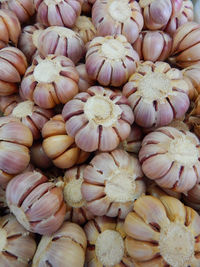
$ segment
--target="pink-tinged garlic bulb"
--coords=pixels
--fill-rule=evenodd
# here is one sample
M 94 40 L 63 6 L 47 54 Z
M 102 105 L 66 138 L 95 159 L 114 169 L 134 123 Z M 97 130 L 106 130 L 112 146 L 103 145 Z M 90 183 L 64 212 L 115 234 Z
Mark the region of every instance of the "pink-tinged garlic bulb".
M 55 233 L 51 235 L 45 236 L 42 237 L 39 244 L 35 255 L 33 259 L 32 267 L 52 266 L 67 267 L 83 267 L 85 260 L 85 253 L 87 245 L 87 241 L 86 236 L 82 228 L 78 225 L 74 223 L 68 222 L 64 222 L 61 228 Z
M 164 188 L 172 189 L 177 192 L 187 192 L 199 181 L 200 177 L 200 144 L 198 139 L 196 135 L 188 131 L 179 130 L 175 128 L 171 127 L 163 127 L 159 128 L 145 136 L 142 143 L 142 147 L 139 153 L 139 159 L 142 165 L 142 169 L 145 175 L 150 179 L 154 180 L 160 186 Z
M 21 26 L 19 21 L 17 17 L 14 12 L 10 11 L 11 10 L 0 9 L 0 29 L 1 27 L 0 36 L 0 49 L 6 46 L 7 46 L 10 41 L 16 46 L 18 42 L 19 36 L 21 32 Z
M 149 0 L 151 1 L 145 0 L 139 0 L 139 4 L 142 9 L 142 11 L 144 19 L 145 28 L 152 30 L 158 30 L 166 27 L 171 17 L 173 17 L 177 15 L 180 11 L 184 0 L 161 0 L 163 1 L 157 0 Z
M 17 48 L 13 47 L 5 47 L 0 50 L 0 70 L 1 68 L 0 75 L 0 96 L 5 96 L 10 95 L 16 92 L 18 92 L 18 85 L 21 81 L 21 78 L 24 74 L 26 70 L 28 65 L 27 62 L 25 55 Z
M 29 128 L 20 122 L 19 119 L 7 116 L 5 117 L 0 117 L 0 145 L 1 143 L 0 150 L 0 185 L 5 186 L 13 176 L 23 171 L 28 165 L 30 160 L 29 149 L 32 145 L 33 141 L 33 137 L 31 132 Z
M 193 13 L 193 4 L 191 0 L 182 0 L 182 3 L 181 8 L 178 13 L 174 16 L 171 17 L 167 25 L 163 30 L 172 36 L 173 36 L 175 32 L 180 26 L 185 24 L 186 23 L 190 21 L 193 21 L 194 14 Z M 171 0 L 172 2 L 174 1 L 172 0 Z
M 76 32 L 64 27 L 55 26 L 51 26 L 42 31 L 43 32 L 39 35 L 38 42 L 38 50 L 41 55 L 45 57 L 49 54 L 60 55 L 66 56 L 74 62 L 74 64 L 78 63 L 79 60 L 83 57 L 85 52 L 85 48 L 84 43 L 80 35 Z
M 71 221 L 80 225 L 85 223 L 89 220 L 93 219 L 94 215 L 87 209 L 86 202 L 83 197 L 82 194 L 81 190 L 81 186 L 83 182 L 83 172 L 86 166 L 87 165 L 83 165 L 79 166 L 76 166 L 67 170 L 65 173 L 63 178 L 61 182 L 63 191 L 64 199 L 67 205 L 66 219 Z
M 111 217 L 115 217 L 117 216 L 122 219 L 131 211 L 135 200 L 145 193 L 145 184 L 143 178 L 142 180 L 143 175 L 140 164 L 137 158 L 130 155 L 125 151 L 120 149 L 116 149 L 111 152 L 102 152 L 96 155 L 85 169 L 83 173 L 84 181 L 81 188 L 83 197 L 86 201 L 88 210 L 92 212 L 94 215 L 101 216 L 105 215 Z
M 3 114 L 5 116 L 9 115 L 19 102 L 22 101 L 19 95 L 20 94 L 11 94 L 13 95 L 5 96 L 0 96 L 0 110 Z
M 17 175 L 11 180 L 7 186 L 6 191 L 6 198 L 8 206 L 10 210 L 16 217 L 20 224 L 24 226 L 24 228 L 31 232 L 37 233 L 42 235 L 45 234 L 51 234 L 58 230 L 63 223 L 66 210 L 66 206 L 64 202 L 63 197 L 62 190 L 55 185 L 54 183 L 48 182 L 48 178 L 41 173 L 41 172 L 33 171 Z
M 140 128 L 137 124 L 133 123 L 131 127 L 131 131 L 127 139 L 120 143 L 120 145 L 125 151 L 137 154 L 139 151 L 141 147 L 142 140 L 144 136 L 144 134 L 141 127 Z
M 64 56 L 48 55 L 45 59 L 39 56 L 35 57 L 31 66 L 27 70 L 22 80 L 21 85 L 20 91 L 22 91 L 23 96 L 28 100 L 34 101 L 36 105 L 40 106 L 42 108 L 49 109 L 54 107 L 58 104 L 62 103 L 63 104 L 67 102 L 75 96 L 78 92 L 78 84 L 79 76 L 76 70 L 73 62 L 68 58 Z
M 42 129 L 43 142 L 42 145 L 45 153 L 52 161 L 55 166 L 62 169 L 69 168 L 77 164 L 81 164 L 87 160 L 90 154 L 90 153 L 81 150 L 75 143 L 75 142 L 74 138 L 66 133 L 65 126 L 65 122 L 62 117 L 60 113 L 51 119 L 47 122 L 44 125 Z
M 139 35 L 138 39 L 134 42 L 133 47 L 135 49 L 139 56 L 141 60 L 150 61 L 154 61 L 152 62 L 159 61 L 163 61 L 169 57 L 171 52 L 172 46 L 172 39 L 168 34 L 163 32 L 164 31 L 142 31 Z
M 200 42 L 199 44 L 200 36 L 200 24 L 199 24 L 195 22 L 188 22 L 178 28 L 174 34 L 173 39 L 172 53 L 172 57 L 170 59 L 171 62 L 182 68 L 185 68 L 193 65 L 200 62 Z
M 71 28 L 73 27 L 77 19 L 81 12 L 81 8 L 83 3 L 83 0 L 34 0 L 34 4 L 37 12 L 37 21 L 46 26 L 61 26 Z
M 21 23 L 24 23 L 30 20 L 30 18 L 34 15 L 35 11 L 33 0 L 1 0 L 1 8 L 4 9 L 8 9 L 14 12 L 18 18 Z
M 31 63 L 33 58 L 36 54 L 37 53 L 38 41 L 39 34 L 45 29 L 45 26 L 39 23 L 35 23 L 34 25 L 30 25 L 26 26 L 23 28 L 19 38 L 18 47 L 25 55 L 28 61 L 29 62 Z
M 125 36 L 130 43 L 134 43 L 143 27 L 143 17 L 141 13 L 141 9 L 139 5 L 136 1 L 122 0 L 97 0 L 94 4 L 92 10 L 92 20 L 97 30 L 97 36 L 104 36 L 116 34 L 121 34 Z
M 103 151 L 111 151 L 117 147 L 121 141 L 125 140 L 129 136 L 131 129 L 130 125 L 134 122 L 134 118 L 133 113 L 126 98 L 125 97 L 110 90 L 99 86 L 90 87 L 86 92 L 77 94 L 72 100 L 65 104 L 62 113 L 63 118 L 66 122 L 66 130 L 69 135 L 75 138 L 75 142 L 78 147 L 85 151 L 90 152 L 98 150 Z
M 125 242 L 125 247 L 129 256 L 136 261 L 136 266 L 146 267 L 165 266 L 181 267 L 192 266 L 200 266 L 199 252 L 200 250 L 200 217 L 197 212 L 189 207 L 183 205 L 181 201 L 175 198 L 168 196 L 164 196 L 159 199 L 152 196 L 144 196 L 135 201 L 133 212 L 129 213 L 125 220 L 124 229 L 127 235 Z
M 86 92 L 88 88 L 89 88 L 95 85 L 95 81 L 89 78 L 88 74 L 87 73 L 85 64 L 80 64 L 76 66 L 76 69 L 79 75 L 79 80 L 78 84 L 79 92 Z
M 188 84 L 183 80 L 183 76 L 180 70 L 173 68 L 171 68 L 169 64 L 164 62 L 158 62 L 154 63 L 149 61 L 138 63 L 136 71 L 129 79 L 129 81 L 123 88 L 123 93 L 128 99 L 130 103 L 134 113 L 135 118 L 135 122 L 139 125 L 146 128 L 162 126 L 167 125 L 174 119 L 180 118 L 185 114 L 189 107 L 190 102 L 188 96 Z
M 190 88 L 190 99 L 196 98 L 195 97 L 196 95 L 200 93 L 200 74 L 199 76 L 200 70 L 200 62 L 196 64 L 194 64 L 182 70 L 183 75 L 184 79 L 188 84 Z M 196 89 L 197 93 L 195 91 Z
M 124 220 L 118 220 L 104 216 L 101 217 L 97 217 L 93 220 L 91 220 L 84 226 L 84 230 L 86 234 L 88 246 L 87 245 L 86 258 L 85 263 L 87 267 L 96 267 L 111 266 L 122 267 L 120 266 L 127 267 L 131 267 L 135 266 L 130 258 L 126 254 L 124 240 L 126 236 L 123 227 Z
M 123 85 L 127 81 L 131 74 L 135 72 L 136 66 L 136 62 L 140 61 L 137 53 L 127 41 L 126 37 L 122 35 L 113 35 L 115 36 L 98 37 L 94 38 L 90 43 L 86 55 L 86 59 L 85 63 L 88 76 L 94 80 L 97 80 L 101 85 L 106 86 L 114 86 L 118 87 Z
M 38 142 L 33 143 L 32 147 L 30 149 L 30 153 L 31 161 L 34 165 L 36 167 L 40 169 L 47 169 L 53 166 L 52 162 L 47 156 L 43 149 L 41 141 L 36 141 Z
M 194 9 L 194 20 L 195 22 L 200 23 L 200 1 L 198 0 L 193 0 L 192 3 L 193 1 Z
M 73 31 L 74 31 L 78 33 L 82 39 L 84 43 L 85 44 L 90 41 L 94 38 L 96 34 L 96 30 L 92 22 L 91 18 L 84 16 L 79 16 L 76 21 L 75 26 L 74 24 Z
M 1 235 L 0 250 L 0 264 L 2 267 L 4 266 L 21 267 L 25 267 L 29 266 L 34 255 L 37 247 L 33 234 L 29 233 L 25 228 L 21 226 L 13 215 L 9 214 L 0 218 L 0 231 Z
M 14 117 L 19 118 L 21 122 L 25 125 L 31 130 L 33 137 L 34 140 L 39 139 L 41 136 L 41 131 L 45 123 L 54 115 L 54 111 L 51 109 L 45 109 L 35 105 L 33 101 L 28 100 L 26 101 L 21 101 L 21 102 L 16 104 L 16 105 L 11 112 L 10 115 Z

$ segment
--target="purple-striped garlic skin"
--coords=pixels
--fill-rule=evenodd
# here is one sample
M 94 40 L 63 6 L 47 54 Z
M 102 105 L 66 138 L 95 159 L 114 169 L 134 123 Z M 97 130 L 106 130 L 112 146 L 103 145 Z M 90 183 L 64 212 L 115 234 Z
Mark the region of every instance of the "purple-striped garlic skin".
M 38 106 L 33 103 L 35 102 L 28 100 L 24 101 L 22 101 L 16 105 L 13 109 L 10 114 L 12 116 L 20 119 L 20 121 L 30 129 L 33 135 L 33 139 L 35 140 L 40 138 L 41 136 L 41 131 L 45 123 L 54 115 L 54 111 L 51 109 L 45 109 Z
M 0 186 L 6 186 L 10 179 L 15 175 L 23 171 L 28 165 L 30 160 L 29 149 L 32 145 L 33 141 L 33 137 L 31 132 L 28 127 L 21 123 L 19 119 L 8 116 L 0 118 L 0 145 L 1 143 L 0 150 Z
M 31 66 L 27 70 L 22 80 L 20 91 L 22 91 L 22 95 L 28 100 L 34 101 L 39 107 L 47 109 L 52 108 L 61 103 L 64 104 L 75 96 L 78 92 L 78 81 L 79 77 L 73 62 L 68 58 L 64 56 L 49 55 L 45 58 L 39 56 L 35 57 Z
M 24 267 L 28 267 L 35 253 L 37 246 L 36 242 L 34 239 L 34 235 L 29 232 L 23 227 L 19 223 L 13 215 L 9 214 L 0 218 L 0 231 L 1 235 L 0 258 L 0 266 Z
M 18 42 L 19 36 L 21 32 L 21 26 L 19 21 L 17 17 L 14 12 L 10 11 L 11 10 L 0 9 L 0 29 L 1 27 L 0 36 L 0 49 L 6 46 L 7 46 L 10 41 L 16 46 Z
M 125 36 L 130 43 L 134 43 L 143 27 L 144 22 L 143 18 L 139 4 L 135 1 L 123 0 L 97 0 L 94 4 L 92 10 L 92 20 L 97 30 L 97 36 L 104 36 L 117 34 L 121 34 Z
M 125 36 L 121 35 L 113 35 L 115 36 L 98 37 L 94 38 L 90 43 L 86 55 L 86 60 L 85 62 L 88 75 L 91 79 L 98 81 L 100 85 L 107 86 L 113 86 L 118 87 L 124 85 L 132 73 L 134 73 L 136 69 L 136 64 L 139 60 L 139 57 L 137 53 L 128 42 Z
M 172 46 L 172 38 L 166 33 L 162 31 L 141 31 L 139 35 L 138 39 L 134 42 L 133 47 L 135 49 L 138 54 L 140 58 L 140 60 L 157 62 L 155 61 L 163 61 L 169 57 L 171 52 Z
M 125 97 L 110 90 L 99 86 L 93 86 L 88 89 L 87 92 L 80 93 L 78 94 L 64 106 L 62 113 L 63 118 L 66 122 L 66 132 L 75 138 L 75 142 L 78 147 L 85 151 L 90 152 L 98 150 L 103 151 L 111 151 L 117 147 L 121 141 L 125 140 L 129 136 L 131 129 L 130 125 L 134 122 L 134 118 L 133 113 L 126 98 Z
M 171 68 L 169 64 L 164 62 L 154 62 L 146 61 L 138 63 L 136 71 L 129 79 L 129 82 L 124 85 L 123 90 L 123 95 L 125 95 L 130 103 L 135 117 L 135 122 L 139 125 L 145 128 L 164 126 L 169 124 L 173 119 L 177 119 L 184 116 L 189 107 L 190 103 L 188 93 L 189 88 L 187 83 L 183 80 L 183 76 L 180 70 L 175 68 Z
M 17 219 L 28 231 L 40 234 L 51 234 L 58 230 L 63 223 L 66 210 L 66 206 L 63 200 L 62 190 L 53 183 L 49 182 L 46 176 L 36 171 L 32 171 L 17 175 L 11 180 L 7 186 L 6 191 L 6 200 L 11 212 L 15 215 Z
M 81 13 L 81 9 L 83 2 L 83 0 L 34 0 L 34 4 L 37 12 L 37 15 L 36 20 L 42 24 L 46 26 L 61 26 L 71 28 L 73 27 L 75 23 L 77 18 Z
M 32 62 L 33 57 L 37 54 L 38 40 L 39 35 L 45 28 L 45 26 L 39 23 L 36 23 L 32 25 L 28 25 L 23 28 L 21 33 L 19 37 L 18 47 L 25 55 L 29 63 L 33 63 Z
M 178 13 L 174 16 L 171 17 L 166 26 L 163 30 L 169 34 L 171 36 L 173 36 L 175 32 L 180 26 L 185 24 L 186 23 L 190 21 L 193 21 L 194 17 L 193 6 L 193 4 L 191 0 L 183 0 L 182 3 L 181 8 Z
M 76 69 L 79 75 L 79 80 L 78 84 L 79 92 L 86 92 L 88 88 L 89 88 L 95 85 L 95 81 L 89 78 L 88 74 L 87 73 L 85 64 L 80 64 L 76 66 Z
M 155 181 L 159 186 L 165 188 L 172 189 L 177 192 L 183 192 L 185 193 L 194 187 L 197 182 L 199 182 L 200 176 L 200 144 L 197 136 L 189 131 L 179 130 L 173 127 L 166 127 L 157 128 L 154 132 L 147 134 L 143 140 L 141 149 L 139 152 L 139 159 L 142 165 L 142 169 L 146 177 Z
M 35 8 L 34 5 L 33 0 L 5 0 L 1 1 L 1 9 L 8 9 L 12 11 L 13 11 L 18 18 L 21 23 L 25 23 L 29 21 L 32 16 L 33 16 L 35 12 Z
M 81 188 L 83 181 L 83 174 L 84 170 L 87 165 L 80 165 L 69 169 L 66 171 L 62 180 L 62 184 L 64 199 L 67 205 L 66 218 L 66 219 L 78 224 L 81 225 L 94 218 L 94 216 L 87 208 L 86 202 L 82 195 Z
M 96 30 L 94 26 L 90 17 L 83 16 L 79 16 L 77 19 L 75 24 L 73 28 L 73 31 L 77 32 L 80 36 L 84 43 L 85 44 L 93 39 L 96 35 Z
M 72 60 L 74 64 L 78 63 L 85 53 L 85 48 L 84 43 L 80 35 L 76 32 L 72 30 L 65 27 L 55 26 L 51 26 L 42 31 L 43 32 L 39 35 L 38 42 L 38 48 L 39 54 L 45 57 L 49 54 L 52 54 L 60 56 L 60 55 L 65 56 Z
M 173 17 L 177 15 L 180 11 L 182 6 L 183 0 L 161 0 L 163 1 L 157 0 L 153 0 L 149 1 L 145 0 L 140 0 L 139 3 L 140 7 L 142 8 L 142 12 L 144 20 L 144 25 L 146 29 L 153 30 L 158 30 L 166 27 L 171 17 Z
M 81 188 L 83 196 L 87 203 L 87 207 L 94 215 L 99 216 L 105 215 L 111 217 L 115 217 L 117 216 L 122 219 L 131 211 L 135 200 L 145 193 L 146 188 L 143 179 L 143 174 L 139 160 L 137 158 L 130 155 L 125 151 L 120 149 L 116 149 L 110 152 L 101 152 L 94 157 L 84 170 L 83 175 L 84 181 Z
M 13 47 L 5 47 L 0 50 L 0 96 L 4 96 L 11 95 L 14 93 L 18 92 L 18 86 L 21 81 L 22 77 L 26 71 L 28 65 L 27 62 L 25 55 L 17 48 Z
M 125 140 L 120 143 L 120 147 L 124 149 L 126 151 L 132 153 L 138 154 L 139 151 L 141 147 L 142 140 L 144 136 L 144 135 L 143 131 L 141 127 L 134 123 L 133 123 L 131 127 L 131 131 L 129 135 Z
M 69 222 L 64 222 L 60 229 L 56 232 L 50 235 L 42 236 L 36 252 L 33 259 L 32 267 L 52 266 L 67 267 L 83 267 L 85 260 L 85 253 L 87 245 L 87 241 L 85 233 L 83 229 L 77 224 Z

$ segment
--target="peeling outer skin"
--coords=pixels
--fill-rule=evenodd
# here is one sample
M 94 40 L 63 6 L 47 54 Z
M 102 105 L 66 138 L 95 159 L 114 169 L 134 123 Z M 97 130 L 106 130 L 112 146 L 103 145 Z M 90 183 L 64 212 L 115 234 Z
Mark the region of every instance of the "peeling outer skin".
M 82 40 L 80 35 L 76 32 L 72 30 L 65 27 L 57 26 L 51 26 L 42 31 L 38 38 L 38 47 L 39 54 L 45 57 L 49 54 L 53 54 L 59 56 L 63 56 L 67 57 L 73 61 L 75 65 L 76 64 L 82 59 L 85 54 L 85 48 L 83 40 Z
M 25 99 L 33 101 L 42 108 L 50 109 L 61 103 L 65 103 L 75 96 L 78 92 L 78 81 L 79 77 L 73 62 L 69 59 L 63 56 L 49 55 L 45 58 L 38 56 L 34 58 L 32 65 L 28 68 L 22 80 L 20 90 L 22 94 Z
M 17 48 L 13 47 L 5 47 L 0 50 L 0 63 L 1 67 L 0 76 L 0 95 L 3 96 L 11 95 L 14 93 L 18 92 L 18 85 L 21 81 L 21 78 L 24 74 L 26 70 L 28 65 L 27 62 L 25 55 Z
M 82 228 L 78 225 L 74 223 L 68 222 L 64 222 L 57 232 L 47 236 L 43 236 L 39 244 L 36 252 L 34 256 L 32 266 L 34 267 L 46 265 L 47 263 L 51 266 L 55 266 L 57 265 L 61 267 L 73 267 L 71 266 L 77 267 L 84 266 L 85 256 L 85 252 L 87 245 L 87 240 L 84 232 Z
M 41 23 L 46 26 L 53 26 L 53 25 L 66 27 L 71 28 L 73 27 L 76 21 L 76 20 L 81 13 L 81 9 L 83 2 L 83 0 L 62 0 L 58 1 L 46 0 L 34 0 L 34 4 L 37 12 L 37 21 Z
M 170 56 L 172 47 L 172 39 L 168 34 L 163 32 L 164 31 L 141 31 L 139 35 L 138 39 L 134 42 L 133 47 L 139 55 L 140 59 L 140 60 L 157 62 L 155 61 L 163 61 Z
M 178 28 L 182 25 L 183 25 L 188 22 L 193 21 L 194 16 L 193 11 L 193 4 L 191 0 L 183 0 L 180 11 L 178 12 L 176 16 L 172 16 L 169 21 L 165 28 L 163 30 L 169 34 L 169 35 L 173 37 L 174 34 Z
M 132 208 L 135 200 L 143 194 L 144 194 L 146 189 L 145 184 L 142 178 L 143 176 L 139 162 L 136 158 L 131 156 L 123 150 L 117 149 L 109 153 L 100 153 L 96 155 L 85 169 L 83 175 L 84 181 L 81 188 L 83 197 L 86 201 L 88 210 L 92 212 L 95 216 L 101 216 L 105 215 L 111 217 L 117 217 L 123 219 L 128 213 Z
M 194 22 L 188 22 L 178 28 L 174 35 L 173 40 L 172 53 L 172 57 L 170 57 L 170 62 L 182 68 L 190 67 L 191 66 L 200 62 L 199 52 L 200 48 L 199 39 L 200 41 L 200 26 L 198 23 Z
M 164 62 L 159 62 L 153 63 L 149 61 L 145 61 L 137 64 L 137 68 L 135 73 L 129 78 L 129 82 L 125 84 L 122 91 L 123 95 L 127 97 L 131 105 L 134 115 L 136 123 L 140 126 L 147 128 L 163 126 L 167 125 L 172 122 L 173 119 L 177 119 L 182 118 L 185 114 L 189 107 L 190 103 L 188 95 L 189 87 L 186 81 L 184 81 L 181 71 L 177 69 L 169 67 L 171 66 Z
M 75 138 L 75 142 L 78 147 L 87 152 L 90 152 L 98 150 L 103 151 L 109 151 L 115 149 L 121 141 L 127 138 L 131 131 L 130 125 L 134 122 L 134 117 L 128 102 L 126 98 L 109 90 L 99 86 L 89 87 L 87 92 L 80 93 L 74 97 L 74 99 L 68 102 L 64 107 L 62 113 L 63 118 L 66 122 L 66 132 Z
M 21 26 L 19 21 L 15 13 L 9 10 L 4 10 L 0 9 L 0 23 L 1 27 L 0 38 L 0 47 L 2 48 L 6 46 L 9 42 L 10 40 L 15 46 L 17 45 L 19 36 L 21 32 Z
M 2 4 L 1 2 L 1 8 L 4 9 L 9 9 L 15 13 L 21 23 L 24 23 L 29 21 L 32 15 L 33 16 L 35 12 L 35 10 L 33 0 L 6 0 L 5 2 L 4 0 Z
M 174 190 L 176 192 L 180 192 L 186 193 L 194 187 L 200 177 L 200 170 L 199 153 L 200 155 L 199 141 L 196 135 L 188 131 L 181 130 L 171 127 L 163 127 L 157 129 L 153 132 L 146 135 L 142 143 L 142 147 L 139 153 L 139 160 L 142 165 L 142 169 L 145 175 L 149 178 L 153 180 L 161 187 Z M 190 147 L 190 150 L 187 148 Z
M 144 21 L 139 4 L 135 1 L 121 0 L 99 0 L 94 3 L 92 10 L 92 19 L 93 23 L 97 30 L 97 36 L 104 36 L 116 34 L 121 34 L 127 37 L 128 42 L 132 44 L 138 37 L 140 31 L 142 30 Z
M 39 23 L 35 23 L 34 25 L 28 25 L 23 28 L 19 38 L 18 46 L 20 50 L 24 53 L 29 63 L 31 64 L 33 59 L 37 52 L 38 40 L 39 35 L 45 28 L 45 26 Z
M 47 182 L 47 178 L 39 172 L 34 171 L 32 172 L 28 172 L 19 175 L 12 179 L 6 189 L 6 199 L 9 207 L 11 211 L 16 217 L 19 222 L 29 231 L 41 234 L 50 234 L 56 231 L 63 223 L 66 210 L 66 206 L 63 200 L 62 190 L 50 182 Z M 47 205 L 51 201 L 51 206 Z
M 118 87 L 123 85 L 127 81 L 131 74 L 135 72 L 136 66 L 136 62 L 140 61 L 137 53 L 127 41 L 126 37 L 122 35 L 113 35 L 115 36 L 98 37 L 94 38 L 89 44 L 86 55 L 85 67 L 90 79 L 98 81 L 102 86 L 111 86 Z

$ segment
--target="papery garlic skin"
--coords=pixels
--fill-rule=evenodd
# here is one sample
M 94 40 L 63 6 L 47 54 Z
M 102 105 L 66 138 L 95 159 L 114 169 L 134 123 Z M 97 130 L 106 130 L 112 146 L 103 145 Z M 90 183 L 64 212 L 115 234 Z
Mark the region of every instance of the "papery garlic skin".
M 79 165 L 81 166 L 76 166 L 69 169 L 65 172 L 64 176 L 61 180 L 62 184 L 64 199 L 67 205 L 66 219 L 71 221 L 80 225 L 84 224 L 89 220 L 93 219 L 94 215 L 87 209 L 86 202 L 83 197 L 82 194 L 81 190 L 81 186 L 83 182 L 83 172 L 86 166 L 87 165 Z
M 125 232 L 127 235 L 125 242 L 126 251 L 131 258 L 136 262 L 136 266 L 164 266 L 166 265 L 180 267 L 195 266 L 199 266 L 199 259 L 198 255 L 199 249 L 200 223 L 200 218 L 197 212 L 190 208 L 182 204 L 182 202 L 175 198 L 168 196 L 163 196 L 158 199 L 158 198 L 151 196 L 143 196 L 137 200 L 134 205 L 134 210 L 128 214 L 125 220 L 124 227 Z
M 164 188 L 172 189 L 177 192 L 182 192 L 186 193 L 188 191 L 199 181 L 200 177 L 200 154 L 199 141 L 196 135 L 188 131 L 181 130 L 171 127 L 163 127 L 157 129 L 153 132 L 147 134 L 143 140 L 141 149 L 139 152 L 139 159 L 142 165 L 142 169 L 145 175 L 149 178 L 153 180 L 160 186 Z
M 127 256 L 124 244 L 124 240 L 126 236 L 123 228 L 124 220 L 116 220 L 115 218 L 111 218 L 104 216 L 96 217 L 92 220 L 88 221 L 84 228 L 87 238 L 88 245 L 87 247 L 85 264 L 89 267 L 96 266 L 100 267 L 107 266 L 118 266 L 131 267 L 135 266 L 131 258 Z
M 119 94 L 115 93 L 112 91 L 99 86 L 93 86 L 88 89 L 87 92 L 80 93 L 76 96 L 64 106 L 62 113 L 63 118 L 66 122 L 66 132 L 71 136 L 75 138 L 75 142 L 78 147 L 85 151 L 90 152 L 98 150 L 103 151 L 110 151 L 116 148 L 120 142 L 127 138 L 130 133 L 130 125 L 134 122 L 134 117 L 128 102 L 126 98 Z
M 31 66 L 27 70 L 22 80 L 20 89 L 24 98 L 28 100 L 34 101 L 39 107 L 47 109 L 52 108 L 61 103 L 65 103 L 74 97 L 78 92 L 78 81 L 79 77 L 73 62 L 68 58 L 63 56 L 49 55 L 45 58 L 39 56 L 35 57 Z
M 1 235 L 0 252 L 0 262 L 1 266 L 25 267 L 27 267 L 31 261 L 35 253 L 36 249 L 36 243 L 34 239 L 34 236 L 19 224 L 19 223 L 13 215 L 9 214 L 0 218 L 0 231 Z
M 2 1 L 1 2 L 1 8 L 4 9 L 8 9 L 14 12 L 18 18 L 21 23 L 29 22 L 27 21 L 34 15 L 35 11 L 33 0 L 4 0 Z
M 51 234 L 59 229 L 63 222 L 66 210 L 66 206 L 63 200 L 63 196 L 61 188 L 56 187 L 54 183 L 48 182 L 47 177 L 36 171 L 32 171 L 17 175 L 11 180 L 7 186 L 6 191 L 6 199 L 11 212 L 15 215 L 17 219 L 28 231 L 40 234 Z
M 129 155 L 126 151 L 120 149 L 116 149 L 111 152 L 104 153 L 102 152 L 96 155 L 85 169 L 83 173 L 83 177 L 84 181 L 81 188 L 83 196 L 87 203 L 87 207 L 94 215 L 101 216 L 105 215 L 111 217 L 118 217 L 123 219 L 128 213 L 132 209 L 135 199 L 139 198 L 145 191 L 145 184 L 142 178 L 143 175 L 140 164 L 137 158 Z
M 86 92 L 88 88 L 89 88 L 95 85 L 95 81 L 90 78 L 89 77 L 87 73 L 85 64 L 80 64 L 76 66 L 76 69 L 79 75 L 79 80 L 78 84 L 79 92 Z
M 1 68 L 0 75 L 0 96 L 6 96 L 18 92 L 18 85 L 21 81 L 22 77 L 24 74 L 27 68 L 28 64 L 25 56 L 18 48 L 12 47 L 5 47 L 0 50 L 0 64 Z
M 31 132 L 28 127 L 21 123 L 18 119 L 7 116 L 0 118 L 0 138 L 1 142 L 0 151 L 0 185 L 5 186 L 13 176 L 23 171 L 28 165 L 30 160 L 29 149 L 33 142 L 33 137 Z
M 171 53 L 172 45 L 172 38 L 166 33 L 162 31 L 141 31 L 139 35 L 138 39 L 134 42 L 133 47 L 136 51 L 138 54 L 140 58 L 140 60 L 157 62 L 155 61 L 163 61 L 169 57 Z
M 128 42 L 133 43 L 138 37 L 140 31 L 142 30 L 144 21 L 143 22 L 143 17 L 141 13 L 141 9 L 139 5 L 136 1 L 120 0 L 97 0 L 94 4 L 92 10 L 92 20 L 97 30 L 97 36 L 103 36 L 119 34 L 123 35 L 127 38 Z
M 83 267 L 85 259 L 85 253 L 87 242 L 85 234 L 82 228 L 78 225 L 74 223 L 68 222 L 64 222 L 62 226 L 58 231 L 51 235 L 44 235 L 41 240 L 39 244 L 35 255 L 33 261 L 32 267 L 39 267 L 46 266 L 48 262 L 49 266 L 69 267 Z
M 55 26 L 51 26 L 42 31 L 38 39 L 38 47 L 39 54 L 45 57 L 50 54 L 66 56 L 74 62 L 74 64 L 78 63 L 85 53 L 85 48 L 84 43 L 80 35 L 76 32 L 72 30 L 65 27 Z
M 73 31 L 74 31 L 78 33 L 82 39 L 84 43 L 85 44 L 90 41 L 94 38 L 96 34 L 96 30 L 92 22 L 91 18 L 84 16 L 79 16 L 76 21 L 75 26 L 74 24 Z
M 94 38 L 90 43 L 86 55 L 86 60 L 85 62 L 88 75 L 91 79 L 98 81 L 101 85 L 106 86 L 114 86 L 116 87 L 121 86 L 127 81 L 130 76 L 134 72 L 136 68 L 136 64 L 139 60 L 139 57 L 137 53 L 127 41 L 126 37 L 122 35 L 113 35 L 115 36 L 98 37 Z
M 148 61 L 143 62 L 138 62 L 136 72 L 129 78 L 129 82 L 124 85 L 123 90 L 123 95 L 127 97 L 132 107 L 135 118 L 135 122 L 140 126 L 145 128 L 156 127 L 167 125 L 174 119 L 181 118 L 185 114 L 189 107 L 190 102 L 188 96 L 189 87 L 187 83 L 183 80 L 182 74 L 180 70 L 173 68 L 172 69 L 168 63 L 158 61 L 155 63 Z
M 200 26 L 198 23 L 194 22 L 188 22 L 178 28 L 174 34 L 173 39 L 172 53 L 172 57 L 170 59 L 171 62 L 179 67 L 184 68 L 189 67 L 200 62 L 200 46 L 199 42 L 200 36 Z
M 83 2 L 83 0 L 72 0 L 74 1 L 68 0 L 38 0 L 34 0 L 34 4 L 37 12 L 37 21 L 41 23 L 46 26 L 61 26 L 71 28 L 73 27 L 78 16 L 80 15 Z
M 34 25 L 29 25 L 24 27 L 19 37 L 18 47 L 25 55 L 28 61 L 28 62 L 32 63 L 32 61 L 37 52 L 38 42 L 38 38 L 40 34 L 45 28 L 45 26 L 39 23 L 35 23 Z
M 55 166 L 62 169 L 69 168 L 77 164 L 81 164 L 86 161 L 90 154 L 90 153 L 81 150 L 75 143 L 75 142 L 74 138 L 66 133 L 65 124 L 65 122 L 62 117 L 61 114 L 58 114 L 44 124 L 42 131 L 43 140 L 42 145 L 45 153 L 52 161 Z
M 18 42 L 19 36 L 21 32 L 21 26 L 19 21 L 17 17 L 14 12 L 10 11 L 11 10 L 0 9 L 0 25 L 1 29 L 0 34 L 0 48 L 2 48 L 8 45 L 9 41 L 10 41 L 16 46 Z

